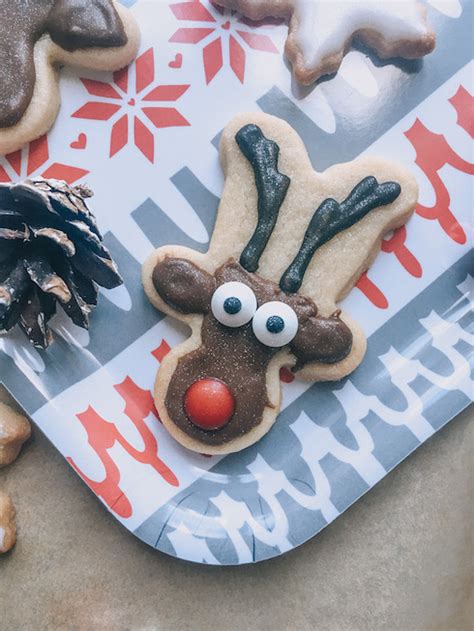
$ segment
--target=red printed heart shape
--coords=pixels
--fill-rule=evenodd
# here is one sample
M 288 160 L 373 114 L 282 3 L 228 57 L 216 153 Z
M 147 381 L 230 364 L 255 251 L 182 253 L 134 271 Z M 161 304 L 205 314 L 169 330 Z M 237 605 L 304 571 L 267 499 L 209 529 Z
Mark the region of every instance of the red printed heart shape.
M 183 59 L 183 55 L 181 53 L 177 53 L 174 59 L 175 60 L 170 61 L 169 64 L 168 64 L 170 68 L 174 68 L 177 69 L 181 68 Z
M 87 138 L 86 134 L 81 132 L 77 138 L 77 139 L 72 142 L 71 142 L 70 146 L 72 149 L 76 149 L 81 150 L 85 149 L 87 145 Z

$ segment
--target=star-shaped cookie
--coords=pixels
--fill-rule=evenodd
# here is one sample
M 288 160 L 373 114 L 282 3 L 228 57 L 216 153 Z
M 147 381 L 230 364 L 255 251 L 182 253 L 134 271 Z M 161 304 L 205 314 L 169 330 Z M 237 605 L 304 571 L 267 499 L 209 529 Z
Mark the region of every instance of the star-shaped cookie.
M 417 0 L 217 0 L 218 4 L 241 12 L 252 20 L 260 20 L 266 17 L 289 17 L 289 32 L 285 47 L 286 54 L 292 64 L 295 76 L 303 85 L 309 85 L 325 74 L 330 74 L 337 71 L 345 54 L 353 41 L 358 40 L 374 50 L 382 58 L 402 57 L 409 59 L 421 57 L 431 52 L 435 45 L 435 34 L 427 23 L 425 7 Z

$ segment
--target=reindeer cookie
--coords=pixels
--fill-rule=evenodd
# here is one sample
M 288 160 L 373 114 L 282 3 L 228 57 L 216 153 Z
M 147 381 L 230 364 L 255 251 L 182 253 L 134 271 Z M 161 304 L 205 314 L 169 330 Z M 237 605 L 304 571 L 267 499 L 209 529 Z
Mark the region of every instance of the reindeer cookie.
M 0 0 L 0 154 L 9 153 L 46 132 L 53 125 L 60 103 L 58 66 L 65 64 L 100 70 L 117 70 L 128 64 L 134 57 L 138 49 L 139 41 L 138 27 L 131 13 L 114 0 Z
M 271 428 L 280 410 L 280 367 L 289 367 L 304 380 L 339 380 L 356 368 L 364 356 L 367 340 L 358 325 L 337 308 L 337 302 L 346 295 L 376 256 L 385 233 L 405 223 L 415 209 L 418 189 L 414 178 L 401 167 L 380 159 L 364 157 L 347 164 L 337 165 L 320 174 L 313 170 L 301 139 L 286 122 L 265 114 L 254 113 L 237 116 L 223 131 L 220 150 L 225 176 L 225 185 L 212 238 L 206 255 L 180 246 L 164 246 L 153 253 L 143 267 L 143 281 L 147 295 L 156 307 L 189 325 L 191 337 L 166 355 L 160 367 L 155 386 L 155 402 L 164 425 L 179 442 L 190 449 L 210 454 L 223 454 L 237 451 L 256 442 Z
M 336 72 L 353 40 L 358 40 L 373 49 L 382 58 L 402 57 L 409 59 L 421 57 L 431 52 L 435 46 L 435 34 L 426 23 L 426 10 L 419 0 L 217 0 L 218 4 L 241 12 L 252 20 L 259 20 L 269 16 L 290 18 L 289 32 L 284 51 L 292 64 L 296 79 L 304 85 L 309 85 L 324 75 Z

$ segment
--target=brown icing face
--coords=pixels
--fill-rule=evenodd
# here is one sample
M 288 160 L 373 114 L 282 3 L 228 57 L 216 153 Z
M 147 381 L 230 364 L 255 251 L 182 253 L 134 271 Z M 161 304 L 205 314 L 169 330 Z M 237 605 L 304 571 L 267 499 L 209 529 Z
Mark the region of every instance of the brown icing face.
M 160 296 L 169 305 L 182 313 L 200 313 L 204 315 L 201 332 L 201 346 L 181 358 L 169 384 L 165 402 L 168 413 L 173 422 L 190 437 L 209 445 L 221 445 L 246 434 L 261 422 L 265 408 L 269 404 L 267 395 L 266 378 L 269 362 L 283 347 L 270 347 L 260 342 L 254 333 L 251 321 L 239 327 L 225 326 L 218 321 L 211 311 L 211 301 L 214 291 L 225 283 L 236 281 L 251 289 L 259 307 L 265 303 L 277 301 L 292 308 L 298 319 L 298 330 L 288 346 L 297 359 L 295 369 L 301 369 L 306 363 L 319 361 L 332 364 L 348 356 L 352 346 L 352 335 L 349 329 L 339 318 L 339 311 L 329 318 L 319 317 L 316 306 L 311 299 L 295 294 L 285 294 L 278 285 L 254 273 L 249 273 L 232 258 L 212 275 L 204 271 L 188 260 L 168 257 L 158 263 L 153 272 L 153 283 Z M 206 431 L 192 423 L 185 412 L 184 397 L 190 386 L 202 379 L 214 378 L 225 383 L 232 393 L 235 401 L 235 409 L 230 421 L 217 430 Z
M 122 21 L 116 11 L 111 0 L 0 0 L 0 128 L 13 126 L 20 121 L 32 99 L 36 77 L 34 61 L 34 46 L 43 35 L 48 34 L 55 43 L 67 51 L 96 47 L 103 48 L 123 46 L 128 42 Z

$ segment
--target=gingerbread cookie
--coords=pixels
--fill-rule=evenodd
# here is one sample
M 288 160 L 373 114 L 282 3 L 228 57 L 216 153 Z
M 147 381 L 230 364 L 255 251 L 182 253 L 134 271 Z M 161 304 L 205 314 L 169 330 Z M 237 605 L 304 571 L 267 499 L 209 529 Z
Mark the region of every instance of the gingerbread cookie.
M 98 298 L 98 285 L 111 289 L 121 285 L 123 281 L 109 252 L 105 246 L 94 216 L 87 207 L 86 199 L 93 195 L 87 187 L 81 185 L 73 187 L 62 181 L 37 178 L 20 183 L 0 185 L 0 334 L 7 332 L 18 324 L 33 345 L 39 348 L 46 348 L 52 342 L 52 336 L 48 323 L 55 314 L 59 304 L 74 324 L 85 329 L 89 328 L 89 314 L 96 305 Z
M 252 20 L 260 20 L 266 17 L 284 17 L 289 19 L 289 32 L 285 47 L 286 54 L 292 65 L 295 76 L 303 85 L 309 85 L 322 76 L 336 72 L 341 64 L 343 57 L 355 39 L 371 48 L 383 59 L 398 57 L 410 59 L 421 57 L 431 52 L 435 46 L 435 34 L 427 24 L 425 7 L 417 0 L 322 0 L 217 0 L 218 4 L 241 12 Z
M 10 464 L 18 457 L 21 448 L 24 442 L 30 438 L 31 432 L 30 422 L 23 416 L 16 412 L 8 406 L 0 402 L 0 468 Z
M 127 65 L 135 57 L 139 43 L 139 30 L 132 13 L 114 0 L 6 0 L 0 3 L 0 155 L 11 152 L 46 132 L 53 124 L 60 105 L 58 67 L 65 64 L 100 70 L 117 70 Z
M 17 532 L 16 533 L 15 510 L 11 498 L 4 492 L 0 491 L 0 554 L 8 552 L 15 545 Z
M 401 167 L 381 159 L 365 157 L 346 164 L 337 165 L 320 174 L 314 171 L 301 139 L 287 123 L 270 115 L 255 113 L 237 116 L 223 131 L 220 150 L 226 180 L 213 235 L 206 255 L 180 246 L 165 246 L 155 251 L 144 264 L 143 279 L 146 294 L 156 307 L 189 325 L 192 335 L 163 358 L 156 380 L 155 401 L 163 424 L 178 441 L 190 449 L 210 454 L 225 454 L 247 447 L 263 436 L 273 425 L 280 409 L 280 369 L 287 366 L 308 381 L 339 380 L 357 367 L 365 354 L 366 342 L 363 331 L 337 305 L 375 258 L 385 233 L 404 224 L 414 211 L 418 191 L 415 179 Z

